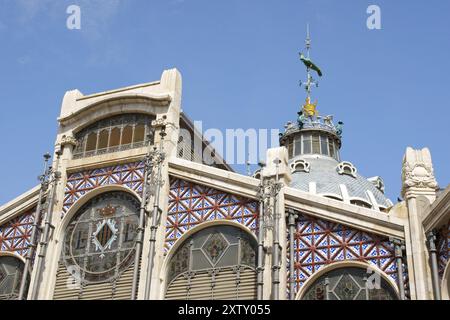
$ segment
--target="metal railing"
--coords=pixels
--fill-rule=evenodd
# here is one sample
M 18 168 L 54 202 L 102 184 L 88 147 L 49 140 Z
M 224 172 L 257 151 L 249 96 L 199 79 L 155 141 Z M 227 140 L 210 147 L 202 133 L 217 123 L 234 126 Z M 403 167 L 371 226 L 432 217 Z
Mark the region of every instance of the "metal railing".
M 147 140 L 145 141 L 133 142 L 133 143 L 114 146 L 112 146 L 105 148 L 93 150 L 77 152 L 76 151 L 73 155 L 73 159 L 77 159 L 95 156 L 111 153 L 128 150 L 137 148 L 141 148 L 147 145 L 147 144 L 151 141 Z

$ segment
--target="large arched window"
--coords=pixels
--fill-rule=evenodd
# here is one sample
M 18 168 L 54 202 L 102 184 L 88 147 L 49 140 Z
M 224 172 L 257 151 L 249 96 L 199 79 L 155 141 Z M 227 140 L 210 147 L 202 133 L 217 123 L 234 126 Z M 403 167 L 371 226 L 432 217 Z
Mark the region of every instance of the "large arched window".
M 382 276 L 372 272 L 368 273 L 366 269 L 355 267 L 346 267 L 332 270 L 322 275 L 308 288 L 303 296 L 303 300 L 394 300 L 398 299 L 396 292 L 392 287 Z
M 23 275 L 24 263 L 20 259 L 10 256 L 0 256 L 0 300 L 14 300 L 18 298 L 21 280 Z
M 153 131 L 151 123 L 156 117 L 142 114 L 125 114 L 107 118 L 94 123 L 83 129 L 75 135 L 77 142 L 77 146 L 74 152 L 73 159 L 92 156 L 135 148 L 139 148 L 148 143 L 153 143 Z
M 166 299 L 256 299 L 256 251 L 257 243 L 248 233 L 239 228 L 226 225 L 207 227 L 187 238 L 174 254 L 171 259 L 168 266 Z
M 65 265 L 70 274 L 76 273 L 79 281 L 83 284 L 95 283 L 114 280 L 131 265 L 134 260 L 136 231 L 138 226 L 140 204 L 135 198 L 127 193 L 115 191 L 99 195 L 88 202 L 80 209 L 67 227 L 64 240 L 63 259 Z

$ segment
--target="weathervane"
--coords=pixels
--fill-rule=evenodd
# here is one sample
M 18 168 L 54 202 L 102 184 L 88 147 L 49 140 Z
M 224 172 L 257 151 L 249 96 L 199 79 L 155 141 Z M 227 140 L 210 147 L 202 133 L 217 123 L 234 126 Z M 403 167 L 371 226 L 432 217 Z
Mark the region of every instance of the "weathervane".
M 311 70 L 314 70 L 320 78 L 323 75 L 320 69 L 310 58 L 311 41 L 309 29 L 309 24 L 307 24 L 307 35 L 305 43 L 306 43 L 306 58 L 303 53 L 300 53 L 300 59 L 306 67 L 307 71 L 307 81 L 305 82 L 300 81 L 300 86 L 304 86 L 307 93 L 307 97 L 301 111 L 299 112 L 299 116 L 304 118 L 307 117 L 311 118 L 318 115 L 316 108 L 317 104 L 317 101 L 313 103 L 311 101 L 311 95 L 312 87 L 314 86 L 318 87 L 318 82 L 313 78 L 311 74 Z

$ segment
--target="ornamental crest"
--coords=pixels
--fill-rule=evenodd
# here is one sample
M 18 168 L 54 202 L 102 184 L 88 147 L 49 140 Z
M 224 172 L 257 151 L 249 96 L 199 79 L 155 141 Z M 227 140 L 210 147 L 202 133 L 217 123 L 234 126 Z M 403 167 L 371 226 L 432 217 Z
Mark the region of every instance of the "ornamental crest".
M 105 219 L 97 223 L 96 230 L 93 234 L 92 241 L 95 246 L 95 250 L 101 252 L 100 258 L 102 259 L 105 257 L 104 253 L 107 249 L 111 249 L 112 245 L 117 238 L 118 234 L 118 229 L 116 226 L 116 221 L 113 219 Z

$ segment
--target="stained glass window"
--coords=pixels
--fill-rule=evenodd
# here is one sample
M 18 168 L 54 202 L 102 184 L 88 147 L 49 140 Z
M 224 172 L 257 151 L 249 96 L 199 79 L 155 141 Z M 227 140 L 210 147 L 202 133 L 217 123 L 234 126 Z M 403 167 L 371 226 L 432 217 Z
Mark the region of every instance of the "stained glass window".
M 13 300 L 18 298 L 19 290 L 23 272 L 24 264 L 22 261 L 17 258 L 9 256 L 0 256 L 0 300 Z
M 382 277 L 377 275 L 371 271 L 369 273 L 366 269 L 355 267 L 344 268 L 336 269 L 324 274 L 309 287 L 303 297 L 304 300 L 397 300 L 397 294 L 390 284 Z
M 132 196 L 123 192 L 109 192 L 98 196 L 92 199 L 81 208 L 69 224 L 65 234 L 63 258 L 68 270 L 75 270 L 82 282 L 100 282 L 117 277 L 122 272 L 134 261 L 136 232 L 138 227 L 139 202 Z

